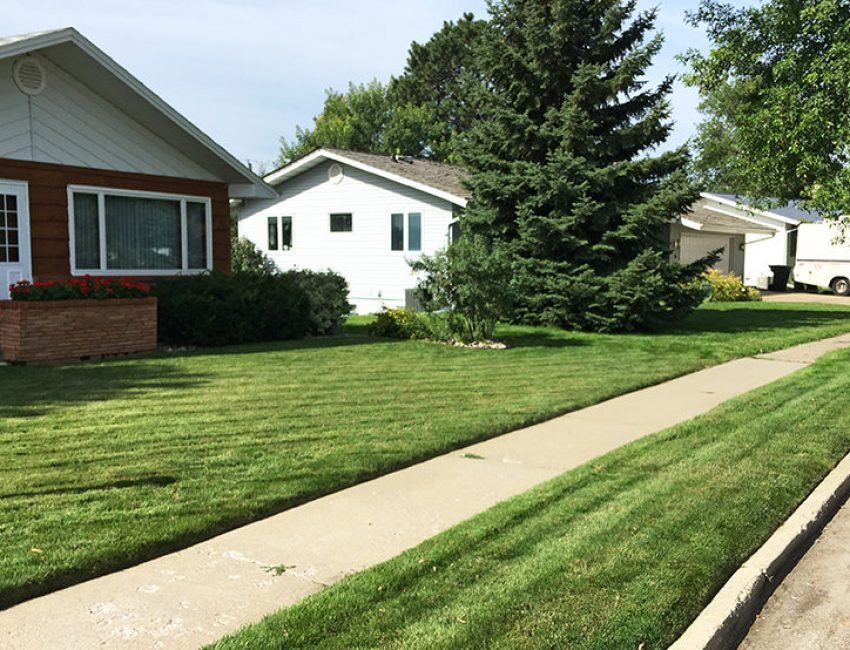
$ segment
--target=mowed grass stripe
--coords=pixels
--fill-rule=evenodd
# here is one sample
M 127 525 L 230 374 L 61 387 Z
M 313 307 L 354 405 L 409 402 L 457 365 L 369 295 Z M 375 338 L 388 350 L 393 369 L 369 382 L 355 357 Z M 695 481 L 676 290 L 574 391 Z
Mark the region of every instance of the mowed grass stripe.
M 606 649 L 666 647 L 680 634 L 734 570 L 758 548 L 850 449 L 850 412 L 837 396 L 850 392 L 850 351 L 841 351 L 788 378 L 737 399 L 700 418 L 632 443 L 483 513 L 388 562 L 354 576 L 215 645 L 218 650 L 245 648 L 567 648 Z
M 541 328 L 505 327 L 499 333 L 511 346 L 504 351 L 454 349 L 432 343 L 377 341 L 354 335 L 300 342 L 244 346 L 177 356 L 66 365 L 0 368 L 0 546 L 0 607 L 166 552 L 315 497 L 478 440 L 735 357 L 850 331 L 850 311 L 832 306 L 756 305 L 702 308 L 677 329 L 654 335 L 588 335 Z

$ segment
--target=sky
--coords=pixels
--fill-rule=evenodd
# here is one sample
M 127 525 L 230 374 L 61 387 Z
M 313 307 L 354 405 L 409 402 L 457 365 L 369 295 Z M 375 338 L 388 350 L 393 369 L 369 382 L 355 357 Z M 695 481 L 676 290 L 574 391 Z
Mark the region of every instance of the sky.
M 296 125 L 308 127 L 322 107 L 326 88 L 345 89 L 350 81 L 359 83 L 377 79 L 384 81 L 402 72 L 411 41 L 425 42 L 447 20 L 457 19 L 465 10 L 486 17 L 486 0 L 229 0 L 124 0 L 120 2 L 93 0 L 0 0 L 3 19 L 1 36 L 73 26 L 236 157 L 270 169 L 276 165 L 280 137 L 292 138 Z M 684 24 L 685 11 L 696 9 L 697 0 L 639 0 L 639 8 L 658 7 L 657 28 L 665 34 L 665 43 L 647 79 L 655 83 L 668 74 L 680 74 L 686 70 L 674 57 L 689 48 L 706 49 L 709 44 L 701 32 Z M 691 136 L 699 119 L 697 92 L 677 81 L 671 99 L 675 127 L 664 148 L 679 146 Z

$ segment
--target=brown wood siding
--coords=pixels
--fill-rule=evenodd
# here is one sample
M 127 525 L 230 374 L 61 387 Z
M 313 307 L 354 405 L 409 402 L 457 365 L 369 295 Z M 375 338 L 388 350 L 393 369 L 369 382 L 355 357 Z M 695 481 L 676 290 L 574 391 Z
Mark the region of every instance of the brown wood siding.
M 219 271 L 230 272 L 230 210 L 227 184 L 157 176 L 6 159 L 0 158 L 0 179 L 28 181 L 33 277 L 37 280 L 60 279 L 70 277 L 70 264 L 67 187 L 71 185 L 86 185 L 111 188 L 210 197 L 212 209 L 212 231 L 213 268 Z

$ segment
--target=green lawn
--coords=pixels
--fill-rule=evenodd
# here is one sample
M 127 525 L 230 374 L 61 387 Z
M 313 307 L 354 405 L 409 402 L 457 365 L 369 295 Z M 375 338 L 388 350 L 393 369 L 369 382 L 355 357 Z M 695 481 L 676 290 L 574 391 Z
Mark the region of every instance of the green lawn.
M 659 649 L 672 643 L 737 567 L 758 548 L 850 448 L 850 411 L 845 400 L 850 390 L 850 351 L 845 350 L 781 381 L 734 400 L 697 419 L 619 449 L 474 517 L 392 560 L 351 577 L 216 644 L 216 650 L 294 648 L 562 648 L 596 650 Z
M 361 336 L 362 322 L 348 336 L 302 342 L 245 346 L 192 354 L 58 366 L 0 367 L 0 600 L 0 607 L 158 555 L 359 481 L 475 441 L 727 359 L 850 331 L 850 310 L 829 306 L 761 304 L 701 308 L 677 331 L 653 335 L 591 335 L 530 328 L 504 328 L 498 333 L 512 348 L 505 351 L 455 349 L 423 342 L 375 341 Z

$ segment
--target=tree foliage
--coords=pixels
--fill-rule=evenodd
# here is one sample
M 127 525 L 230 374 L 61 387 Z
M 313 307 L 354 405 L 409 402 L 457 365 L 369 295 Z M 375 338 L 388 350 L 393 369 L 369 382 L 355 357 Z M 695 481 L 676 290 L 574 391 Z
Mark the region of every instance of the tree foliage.
M 315 119 L 312 129 L 297 127 L 294 140 L 281 139 L 280 164 L 305 154 L 319 146 L 387 154 L 398 153 L 439 160 L 453 159 L 457 142 L 462 139 L 477 115 L 473 99 L 480 95 L 471 90 L 481 82 L 477 71 L 475 51 L 486 22 L 474 19 L 473 14 L 466 14 L 456 22 L 449 21 L 425 44 L 412 43 L 404 73 L 387 84 L 375 80 L 367 84 L 350 84 L 346 93 L 328 89 L 322 111 Z
M 342 148 L 375 153 L 387 153 L 386 128 L 392 112 L 385 85 L 376 80 L 369 83 L 358 85 L 351 83 L 346 94 L 331 89 L 327 90 L 323 111 L 315 118 L 312 130 L 296 127 L 295 139 L 291 142 L 281 139 L 280 163 L 284 164 L 318 147 Z
M 699 110 L 705 117 L 697 126 L 696 136 L 692 140 L 693 157 L 690 163 L 690 171 L 695 183 L 704 190 L 744 195 L 751 195 L 749 179 L 745 166 L 741 164 L 744 159 L 735 137 L 735 116 L 739 108 L 739 97 L 741 93 L 734 84 L 724 83 L 704 94 L 700 101 Z
M 682 213 L 697 196 L 686 175 L 687 152 L 682 149 L 653 155 L 652 149 L 666 140 L 671 129 L 667 99 L 673 80 L 668 78 L 652 89 L 641 81 L 662 40 L 652 34 L 655 12 L 636 13 L 634 1 L 602 0 L 590 3 L 573 0 L 502 0 L 491 5 L 492 16 L 480 49 L 480 61 L 487 88 L 486 101 L 481 102 L 482 118 L 472 130 L 462 156 L 470 171 L 473 199 L 464 217 L 464 228 L 494 241 L 506 241 L 512 254 L 517 314 L 523 321 L 605 331 L 645 329 L 682 315 L 700 301 L 699 291 L 687 286 L 704 266 L 684 267 L 670 261 L 664 230 L 670 219 Z
M 850 203 L 850 4 L 844 0 L 769 0 L 759 6 L 740 9 L 712 0 L 703 0 L 698 11 L 689 16 L 692 23 L 705 28 L 714 46 L 706 56 L 694 51 L 685 57 L 694 70 L 689 79 L 706 98 L 724 92 L 727 85 L 735 87 L 736 108 L 728 114 L 733 128 L 734 147 L 739 154 L 736 164 L 747 183 L 747 192 L 763 199 L 774 197 L 782 201 L 801 197 L 812 207 L 836 215 L 845 213 Z
M 440 30 L 425 44 L 412 43 L 404 73 L 390 82 L 391 99 L 400 112 L 416 109 L 424 113 L 421 147 L 412 153 L 440 160 L 455 160 L 458 147 L 479 116 L 479 103 L 483 79 L 478 63 L 477 52 L 487 25 L 485 20 L 476 20 L 473 14 L 467 13 L 456 22 L 446 21 Z

